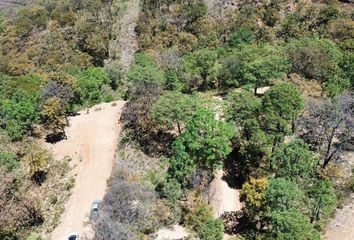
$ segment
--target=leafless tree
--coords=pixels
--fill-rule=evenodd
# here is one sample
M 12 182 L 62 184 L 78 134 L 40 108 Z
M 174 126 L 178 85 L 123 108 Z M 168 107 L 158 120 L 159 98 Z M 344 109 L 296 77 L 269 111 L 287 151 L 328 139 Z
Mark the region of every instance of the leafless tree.
M 345 144 L 349 143 L 354 138 L 354 120 L 353 116 L 354 102 L 353 93 L 349 92 L 346 92 L 341 95 L 332 99 L 328 99 L 318 102 L 313 101 L 309 103 L 308 114 L 306 114 L 298 121 L 303 138 L 311 145 L 319 150 L 323 155 L 323 162 L 322 167 L 324 168 L 332 161 L 339 158 Z

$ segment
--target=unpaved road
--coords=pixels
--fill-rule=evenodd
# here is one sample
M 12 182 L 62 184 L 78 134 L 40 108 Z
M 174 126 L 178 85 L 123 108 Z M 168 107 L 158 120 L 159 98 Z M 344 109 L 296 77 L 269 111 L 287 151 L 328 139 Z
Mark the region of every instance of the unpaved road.
M 239 191 L 236 189 L 230 188 L 226 181 L 222 179 L 223 175 L 223 171 L 222 170 L 218 170 L 214 179 L 211 184 L 210 194 L 209 195 L 210 203 L 213 209 L 214 216 L 218 218 L 225 212 L 229 212 L 241 210 L 242 205 L 241 204 L 239 198 Z
M 238 189 L 234 189 L 229 186 L 227 182 L 223 178 L 224 172 L 221 170 L 217 170 L 215 177 L 212 182 L 210 187 L 209 198 L 210 203 L 212 207 L 213 213 L 215 218 L 220 218 L 224 213 L 229 212 L 233 212 L 241 210 L 242 206 L 240 199 L 240 194 Z M 232 237 L 224 233 L 223 239 L 226 240 Z
M 354 192 L 350 197 L 350 201 L 342 209 L 338 209 L 334 217 L 327 226 L 324 234 L 323 239 L 328 240 L 354 240 Z M 349 166 L 348 169 L 352 169 L 354 166 L 354 152 L 348 152 L 343 156 Z
M 60 224 L 54 231 L 52 235 L 52 240 L 65 240 L 71 232 L 76 232 L 82 235 L 92 236 L 92 229 L 84 222 L 87 222 L 92 202 L 96 199 L 102 199 L 105 193 L 107 180 L 110 176 L 115 156 L 115 152 L 118 142 L 118 138 L 121 127 L 118 123 L 122 109 L 125 103 L 124 101 L 116 101 L 114 106 L 110 103 L 105 103 L 92 107 L 87 114 L 86 110 L 79 112 L 80 115 L 69 118 L 69 126 L 66 130 L 67 135 L 67 139 L 52 145 L 46 144 L 52 151 L 57 159 L 61 159 L 67 156 L 72 158 L 71 165 L 74 169 L 70 172 L 75 178 L 75 185 L 72 190 L 72 194 L 65 206 L 65 210 L 62 216 Z
M 353 240 L 354 238 L 354 194 L 352 194 L 351 198 L 352 198 L 351 202 L 347 205 L 337 211 L 335 217 L 331 221 L 328 226 L 324 235 L 323 239 L 330 240 Z

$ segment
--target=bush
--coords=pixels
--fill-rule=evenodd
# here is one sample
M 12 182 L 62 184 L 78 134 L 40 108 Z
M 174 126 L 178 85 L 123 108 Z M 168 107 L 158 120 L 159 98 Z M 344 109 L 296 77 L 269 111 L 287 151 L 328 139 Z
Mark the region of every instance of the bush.
M 4 166 L 8 171 L 11 171 L 19 167 L 19 162 L 15 155 L 11 152 L 5 151 L 0 151 L 0 167 Z
M 329 40 L 323 40 L 305 38 L 300 40 L 294 40 L 289 43 L 287 47 L 287 52 L 289 56 L 289 59 L 292 65 L 292 71 L 310 79 L 316 79 L 320 81 L 324 81 L 334 74 L 335 74 L 338 69 L 337 65 L 341 58 L 341 54 L 339 50 L 333 42 Z
M 196 231 L 201 239 L 206 240 L 223 240 L 223 224 L 221 220 L 213 218 L 211 208 L 206 203 L 199 202 L 194 209 L 189 212 L 186 217 L 185 223 L 195 231 Z
M 104 96 L 102 96 L 102 87 L 107 84 L 110 84 L 110 80 L 103 68 L 95 68 L 91 67 L 81 72 L 77 75 L 78 82 L 81 92 L 81 98 L 83 102 L 89 105 L 95 104 L 100 102 L 104 100 Z
M 136 54 L 135 54 L 133 62 L 128 72 L 128 81 L 134 84 L 135 85 L 139 83 L 139 82 L 146 83 L 150 83 L 157 84 L 161 86 L 163 86 L 165 83 L 164 75 L 163 71 L 159 69 L 155 60 L 153 57 L 146 53 L 138 53 Z
M 102 235 L 109 234 L 104 232 L 110 230 L 113 237 L 115 226 L 129 226 L 127 230 L 132 229 L 130 230 L 136 233 L 140 232 L 147 234 L 154 232 L 159 224 L 155 215 L 156 193 L 151 187 L 145 186 L 138 183 L 132 183 L 122 180 L 118 175 L 112 179 L 102 203 L 102 207 L 100 216 L 95 228 L 97 234 Z M 120 238 L 111 238 L 114 239 L 122 239 Z

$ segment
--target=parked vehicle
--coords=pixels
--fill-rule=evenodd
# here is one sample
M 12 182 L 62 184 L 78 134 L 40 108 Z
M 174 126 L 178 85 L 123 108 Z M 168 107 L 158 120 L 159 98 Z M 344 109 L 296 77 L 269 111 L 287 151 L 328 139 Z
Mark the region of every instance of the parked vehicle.
M 68 240 L 79 240 L 79 234 L 77 233 L 73 233 L 69 235 Z
M 91 220 L 96 220 L 98 216 L 99 208 L 100 204 L 100 200 L 95 200 L 92 204 L 90 216 Z

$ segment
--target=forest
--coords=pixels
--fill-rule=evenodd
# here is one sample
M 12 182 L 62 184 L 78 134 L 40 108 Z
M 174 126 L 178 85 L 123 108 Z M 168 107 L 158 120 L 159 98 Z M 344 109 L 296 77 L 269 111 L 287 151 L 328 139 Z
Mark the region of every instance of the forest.
M 140 0 L 139 17 L 134 30 L 138 47 L 128 68 L 121 60 L 117 39 L 125 38 L 116 29 L 129 0 L 37 0 L 0 14 L 0 240 L 46 240 L 57 225 L 75 180 L 68 176 L 70 159 L 59 161 L 39 143 L 43 140 L 52 144 L 65 139 L 68 119 L 79 111 L 100 103 L 123 99 L 127 101 L 121 116 L 123 127 L 118 147 L 116 163 L 100 208 L 99 217 L 91 222 L 97 240 L 152 240 L 157 230 L 176 224 L 185 227 L 190 233 L 189 239 L 222 240 L 225 233 L 233 240 L 269 239 L 290 240 L 316 240 L 322 238 L 327 225 L 337 209 L 347 203 L 354 192 L 354 160 L 350 157 L 354 150 L 354 6 L 352 0 L 239 0 L 235 1 L 171 0 Z M 208 197 L 217 170 L 222 170 L 228 182 L 240 192 L 241 210 L 224 214 L 219 218 L 215 218 Z

